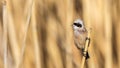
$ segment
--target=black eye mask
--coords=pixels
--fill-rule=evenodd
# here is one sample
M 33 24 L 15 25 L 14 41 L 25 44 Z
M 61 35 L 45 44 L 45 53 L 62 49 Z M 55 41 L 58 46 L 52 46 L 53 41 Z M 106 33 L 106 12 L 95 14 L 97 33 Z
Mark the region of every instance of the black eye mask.
M 78 23 L 72 23 L 78 27 L 82 27 L 82 24 Z

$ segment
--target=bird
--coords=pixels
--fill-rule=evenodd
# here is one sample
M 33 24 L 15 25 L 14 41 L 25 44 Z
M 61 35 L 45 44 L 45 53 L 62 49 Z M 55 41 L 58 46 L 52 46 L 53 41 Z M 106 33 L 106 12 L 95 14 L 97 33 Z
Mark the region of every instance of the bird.
M 82 51 L 83 56 L 85 56 L 87 60 L 89 57 L 90 57 L 87 51 L 86 56 L 84 53 L 85 43 L 87 38 L 88 32 L 86 28 L 85 27 L 84 22 L 80 19 L 76 19 L 75 21 L 74 19 L 73 26 L 73 30 L 74 38 L 74 42 L 77 48 Z

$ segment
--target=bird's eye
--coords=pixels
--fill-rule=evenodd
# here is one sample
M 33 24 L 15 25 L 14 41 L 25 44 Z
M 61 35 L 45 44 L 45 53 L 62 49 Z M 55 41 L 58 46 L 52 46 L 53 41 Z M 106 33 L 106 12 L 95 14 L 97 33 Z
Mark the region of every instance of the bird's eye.
M 79 24 L 75 23 L 72 25 L 79 26 L 77 25 Z
M 82 27 L 82 24 L 79 24 L 78 27 Z
M 82 26 L 82 24 L 78 23 L 74 23 L 74 25 L 81 28 Z

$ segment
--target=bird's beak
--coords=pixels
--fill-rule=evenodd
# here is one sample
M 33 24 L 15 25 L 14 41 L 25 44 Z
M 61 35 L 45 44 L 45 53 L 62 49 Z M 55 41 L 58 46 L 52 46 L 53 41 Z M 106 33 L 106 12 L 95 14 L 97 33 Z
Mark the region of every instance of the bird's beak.
M 83 28 L 83 32 L 86 32 L 86 30 L 87 29 Z

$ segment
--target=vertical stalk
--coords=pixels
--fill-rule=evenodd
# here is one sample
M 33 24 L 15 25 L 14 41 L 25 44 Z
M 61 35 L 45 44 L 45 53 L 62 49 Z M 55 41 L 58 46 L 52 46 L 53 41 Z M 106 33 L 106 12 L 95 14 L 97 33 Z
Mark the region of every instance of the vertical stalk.
M 7 52 L 7 22 L 8 22 L 7 18 L 8 20 L 7 15 L 6 2 L 5 0 L 3 3 L 3 40 L 4 52 L 4 68 L 8 68 L 8 66 L 7 59 L 8 61 Z
M 41 47 L 38 47 L 42 45 L 39 45 L 39 44 L 38 39 L 37 27 L 35 26 L 37 26 L 36 17 L 36 13 L 35 9 L 36 11 L 35 7 L 35 3 L 34 1 L 32 8 L 33 8 L 32 11 L 32 23 L 31 23 L 33 36 L 34 41 L 33 39 L 34 48 L 35 58 L 36 68 L 42 68 L 42 64 L 41 66 L 42 63 L 40 53 L 41 55 L 40 48 Z
M 111 10 L 110 9 L 110 5 L 108 1 L 109 0 L 105 0 L 104 3 L 105 3 L 104 6 L 104 10 L 105 20 L 104 18 L 105 22 L 105 25 L 104 23 L 105 27 L 105 37 L 106 43 L 105 41 L 106 47 L 105 45 L 106 51 L 106 53 L 105 60 L 106 58 L 105 62 L 106 66 L 105 64 L 105 68 L 112 68 L 112 25 L 110 12 Z
M 90 41 L 90 33 L 89 31 L 88 35 L 85 45 L 84 53 L 86 56 L 88 49 L 88 48 Z M 86 58 L 87 57 L 83 56 L 82 61 L 81 68 L 84 68 L 84 66 Z
M 21 52 L 20 59 L 18 66 L 19 68 L 22 64 L 23 60 L 26 47 L 26 40 L 28 29 L 30 25 L 31 16 L 32 12 L 33 4 L 33 0 L 30 1 L 30 6 L 28 6 L 28 12 L 26 22 L 25 33 L 24 34 L 22 46 Z
M 65 48 L 67 53 L 66 56 L 66 68 L 73 68 L 73 64 L 72 59 L 73 59 L 71 55 L 69 54 L 72 54 L 72 50 L 73 40 L 73 34 L 72 36 L 73 32 L 72 34 L 72 29 L 71 25 L 73 20 L 72 21 L 73 17 L 73 1 L 71 0 L 66 0 L 66 25 L 65 23 L 66 27 L 65 25 L 66 31 L 66 44 Z M 71 31 L 70 32 L 70 30 L 71 30 Z

